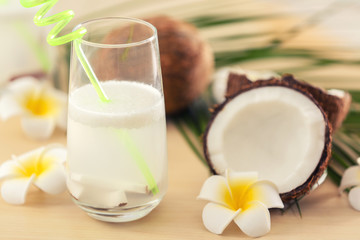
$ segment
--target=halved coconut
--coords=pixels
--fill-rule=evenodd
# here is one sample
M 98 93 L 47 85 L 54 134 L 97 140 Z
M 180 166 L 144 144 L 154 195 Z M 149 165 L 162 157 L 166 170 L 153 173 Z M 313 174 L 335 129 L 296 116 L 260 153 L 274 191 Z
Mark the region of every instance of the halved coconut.
M 259 80 L 247 85 L 231 95 L 227 95 L 227 100 L 216 108 L 204 136 L 204 148 L 205 156 L 214 174 L 223 174 L 227 168 L 237 171 L 257 171 L 260 178 L 269 180 L 276 184 L 278 188 L 283 201 L 288 202 L 305 194 L 316 184 L 325 171 L 331 154 L 331 131 L 326 115 L 316 100 L 304 89 L 289 82 L 274 80 Z
M 246 74 L 241 74 L 230 72 L 228 78 L 226 95 L 230 96 L 236 93 L 247 85 L 251 85 L 253 81 L 260 80 L 264 80 L 271 79 L 279 81 L 284 81 L 292 86 L 296 86 L 301 89 L 302 89 L 310 94 L 314 97 L 326 114 L 331 125 L 333 132 L 340 128 L 348 113 L 350 108 L 351 100 L 351 95 L 347 92 L 337 89 L 332 89 L 327 91 L 303 81 L 296 80 L 291 74 L 285 74 L 281 77 L 268 75 L 258 75 L 258 79 L 251 78 Z
M 227 92 L 227 88 L 230 75 L 239 76 L 245 75 L 246 77 L 246 83 L 251 82 L 258 80 L 266 80 L 274 78 L 279 78 L 280 76 L 274 72 L 266 70 L 262 71 L 259 71 L 245 70 L 241 68 L 237 67 L 223 67 L 216 71 L 216 72 L 213 77 L 212 93 L 216 102 L 221 103 L 225 100 L 225 96 Z

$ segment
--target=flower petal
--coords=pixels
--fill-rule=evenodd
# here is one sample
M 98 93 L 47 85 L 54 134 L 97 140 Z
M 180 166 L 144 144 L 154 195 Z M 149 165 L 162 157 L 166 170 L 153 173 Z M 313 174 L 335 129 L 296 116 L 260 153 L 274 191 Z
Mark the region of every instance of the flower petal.
M 0 118 L 4 121 L 16 115 L 19 115 L 24 112 L 22 108 L 19 104 L 15 97 L 15 96 L 10 93 L 4 93 L 0 99 Z
M 226 170 L 226 175 L 227 181 L 233 201 L 236 203 L 242 200 L 249 186 L 250 186 L 255 182 L 257 181 L 258 177 L 258 176 L 257 172 L 236 172 L 228 170 Z M 248 199 L 248 201 L 251 201 L 256 199 Z
M 224 230 L 237 215 L 239 214 L 240 210 L 235 211 L 221 205 L 216 204 L 212 203 L 208 203 L 204 208 L 203 210 L 202 217 L 204 225 L 209 231 L 214 233 L 217 234 L 221 234 Z
M 11 117 L 25 112 L 23 108 L 20 103 L 26 94 L 34 89 L 40 89 L 42 85 L 39 81 L 34 78 L 30 77 L 23 77 L 25 78 L 20 78 L 14 81 L 10 82 L 6 85 L 5 92 L 0 99 L 0 117 L 5 120 Z
M 55 162 L 59 164 L 61 164 L 65 163 L 67 156 L 67 149 L 61 145 L 59 144 L 53 144 L 46 146 L 43 153 L 43 157 L 48 157 L 52 159 Z
M 16 162 L 13 160 L 8 160 L 1 164 L 0 169 L 0 180 L 7 178 L 19 176 L 19 174 L 15 171 L 16 167 Z
M 10 91 L 12 93 L 18 95 L 22 95 L 28 91 L 33 88 L 39 88 L 42 84 L 42 82 L 32 77 L 22 77 L 24 78 L 19 78 L 14 81 L 9 82 L 7 85 L 6 89 Z
M 200 192 L 198 199 L 201 199 L 210 201 L 214 203 L 216 203 L 229 207 L 232 205 L 231 202 L 231 198 L 230 194 L 226 181 L 225 177 L 217 175 L 216 175 L 209 177 L 204 183 Z
M 25 165 L 26 166 L 32 164 L 33 164 L 34 159 L 38 159 L 43 151 L 44 151 L 45 147 L 41 147 L 34 149 L 30 151 L 24 153 L 15 157 L 14 158 L 14 162 L 18 162 L 16 163 L 19 164 L 23 166 Z
M 339 189 L 340 192 L 343 192 L 344 189 L 355 186 L 360 185 L 360 167 L 358 166 L 353 166 L 351 167 L 350 167 L 345 171 L 341 180 L 340 186 Z
M 257 181 L 258 177 L 258 173 L 256 172 L 238 172 L 232 171 L 227 169 L 226 174 L 227 182 L 228 180 L 229 184 L 233 183 L 244 182 L 244 183 L 253 182 Z
M 43 165 L 42 165 L 45 169 L 39 173 L 37 173 L 37 177 L 34 182 L 35 185 L 45 192 L 52 194 L 56 194 L 61 192 L 66 189 L 65 176 L 65 172 L 63 164 L 66 160 L 67 151 L 64 147 L 59 144 L 52 144 L 47 146 L 38 148 L 28 152 L 21 155 L 16 158 L 17 162 L 25 168 L 29 168 L 36 172 L 37 165 L 43 161 Z
M 53 163 L 51 168 L 45 171 L 34 180 L 34 185 L 35 185 L 43 191 L 50 194 L 58 194 L 64 192 L 66 189 L 66 178 L 65 171 L 63 166 L 55 163 Z
M 57 163 L 61 164 L 65 162 L 66 160 L 67 155 L 67 151 L 65 147 L 64 147 L 60 144 L 51 144 L 49 145 L 37 148 L 16 157 L 16 161 L 20 163 L 22 165 L 26 165 L 31 164 L 34 160 L 34 159 L 38 160 L 40 157 L 43 158 L 51 158 L 51 160 Z
M 55 127 L 55 123 L 54 119 L 50 118 L 43 118 L 29 117 L 25 117 L 21 119 L 21 124 L 24 131 L 28 136 L 34 139 L 39 140 L 44 140 L 50 137 L 53 132 Z
M 251 199 L 262 202 L 268 208 L 283 208 L 284 206 L 279 194 L 278 190 L 276 186 L 276 185 L 269 181 L 263 180 L 255 183 L 251 185 L 246 193 L 247 196 L 244 196 L 248 199 Z
M 12 204 L 23 204 L 25 201 L 28 190 L 35 176 L 36 175 L 34 175 L 29 178 L 21 178 L 11 179 L 4 181 L 1 187 L 1 194 L 4 200 L 9 203 Z
M 57 126 L 62 129 L 65 130 L 67 129 L 67 94 L 61 91 L 56 90 L 52 90 L 51 93 L 51 94 L 57 101 L 59 110 L 55 118 Z
M 270 214 L 266 206 L 262 203 L 257 201 L 253 201 L 247 206 L 245 210 L 238 215 L 234 220 L 241 230 L 247 235 L 253 237 L 258 237 L 262 236 L 266 234 L 270 231 L 271 225 L 270 218 Z
M 352 207 L 358 211 L 360 211 L 360 186 L 357 187 L 353 188 L 352 188 L 349 193 L 348 198 L 349 202 Z

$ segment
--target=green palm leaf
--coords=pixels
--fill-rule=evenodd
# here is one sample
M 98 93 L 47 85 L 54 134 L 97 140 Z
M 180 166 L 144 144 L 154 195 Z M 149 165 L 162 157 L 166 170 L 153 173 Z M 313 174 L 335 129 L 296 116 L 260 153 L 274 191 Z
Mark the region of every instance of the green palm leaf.
M 232 65 L 250 66 L 260 66 L 264 69 L 268 68 L 264 61 L 275 62 L 281 59 L 285 64 L 277 69 L 269 69 L 279 73 L 290 72 L 299 78 L 303 78 L 310 82 L 315 81 L 322 86 L 333 87 L 333 83 L 339 83 L 335 69 L 340 66 L 347 69 L 340 74 L 342 86 L 349 86 L 360 78 L 360 70 L 356 70 L 360 62 L 360 46 L 354 47 L 325 45 L 312 46 L 313 38 L 305 39 L 309 44 L 291 45 L 295 38 L 300 37 L 345 9 L 351 9 L 357 1 L 345 1 L 341 0 L 329 2 L 326 7 L 318 9 L 306 17 L 300 16 L 300 20 L 289 26 L 280 28 L 270 27 L 266 24 L 276 23 L 280 20 L 284 22 L 294 22 L 294 11 L 286 11 L 276 7 L 277 1 L 229 0 L 220 1 L 216 0 L 202 1 L 173 1 L 159 0 L 155 2 L 142 0 L 135 1 L 125 1 L 115 5 L 81 17 L 77 22 L 87 19 L 115 14 L 139 17 L 148 17 L 150 8 L 153 15 L 165 14 L 185 20 L 195 25 L 212 46 L 214 51 L 216 68 Z M 356 159 L 360 154 L 360 91 L 351 91 L 353 101 L 350 112 L 341 129 L 334 135 L 333 158 L 328 170 L 328 175 L 338 185 L 344 169 L 354 164 Z M 171 118 L 197 157 L 206 165 L 202 151 L 202 137 L 211 115 L 208 109 L 212 106 L 211 94 L 207 91 L 201 98 L 196 101 L 184 112 Z M 300 64 L 288 66 L 286 63 L 304 59 Z M 223 29 L 227 29 L 225 34 Z

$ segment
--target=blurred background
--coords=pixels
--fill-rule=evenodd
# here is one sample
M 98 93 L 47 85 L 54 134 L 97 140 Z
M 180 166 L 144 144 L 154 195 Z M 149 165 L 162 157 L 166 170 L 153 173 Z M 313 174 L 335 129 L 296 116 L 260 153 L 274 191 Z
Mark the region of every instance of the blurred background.
M 71 9 L 75 12 L 75 16 L 60 35 L 68 34 L 79 23 L 96 18 L 112 16 L 123 16 L 148 19 L 153 17 L 166 15 L 181 23 L 186 22 L 191 24 L 197 29 L 198 33 L 164 18 L 164 22 L 158 21 L 159 26 L 164 26 L 165 31 L 173 30 L 171 38 L 158 28 L 166 107 L 174 105 L 173 109 L 166 109 L 167 113 L 177 113 L 169 118 L 176 126 L 198 158 L 206 164 L 202 154 L 202 136 L 211 115 L 208 109 L 212 104 L 209 83 L 214 78 L 212 73 L 224 67 L 235 66 L 248 70 L 270 70 L 279 74 L 291 73 L 297 78 L 325 88 L 337 88 L 349 90 L 353 100 L 350 111 L 341 129 L 336 132 L 333 143 L 333 162 L 327 172 L 338 185 L 343 171 L 347 167 L 355 164 L 360 151 L 360 0 L 354 0 L 181 0 L 59 0 L 48 15 Z M 0 95 L 5 84 L 18 76 L 30 74 L 43 77 L 52 82 L 55 87 L 66 91 L 68 86 L 70 57 L 70 44 L 54 47 L 49 46 L 46 42 L 46 37 L 52 26 L 38 27 L 33 24 L 33 17 L 38 9 L 25 9 L 20 4 L 20 0 L 0 0 Z M 344 161 L 349 163 L 339 167 Z
M 161 15 L 167 15 L 179 20 L 189 22 L 197 27 L 201 35 L 210 45 L 214 53 L 216 68 L 232 65 L 238 65 L 244 69 L 259 70 L 272 70 L 279 73 L 290 72 L 299 78 L 327 88 L 342 88 L 349 89 L 360 88 L 359 80 L 360 76 L 360 2 L 356 0 L 305 0 L 301 1 L 285 0 L 165 0 L 99 0 L 59 0 L 53 9 L 52 13 L 70 9 L 74 10 L 76 16 L 64 30 L 65 35 L 77 24 L 90 19 L 107 16 L 125 16 L 143 18 Z M 40 72 L 50 73 L 56 87 L 67 89 L 69 46 L 49 47 L 45 40 L 50 27 L 36 27 L 32 21 L 37 9 L 24 9 L 17 0 L 0 0 L 0 27 L 1 31 L 0 46 L 0 85 L 17 75 Z

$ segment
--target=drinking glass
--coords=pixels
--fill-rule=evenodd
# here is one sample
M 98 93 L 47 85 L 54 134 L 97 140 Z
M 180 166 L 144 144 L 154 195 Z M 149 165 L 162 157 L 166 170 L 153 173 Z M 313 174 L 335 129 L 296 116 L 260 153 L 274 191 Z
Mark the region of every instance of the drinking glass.
M 85 22 L 74 28 L 86 27 L 87 33 L 80 41 L 79 47 L 97 77 L 103 92 L 108 97 L 109 101 L 103 101 L 97 94 L 77 56 L 76 47 L 73 42 L 70 69 L 67 145 L 68 149 L 67 174 L 67 183 L 68 189 L 75 203 L 88 214 L 95 219 L 112 222 L 125 222 L 138 219 L 146 215 L 159 204 L 167 189 L 167 158 L 165 113 L 157 34 L 156 29 L 150 24 L 141 20 L 129 18 L 103 18 Z

